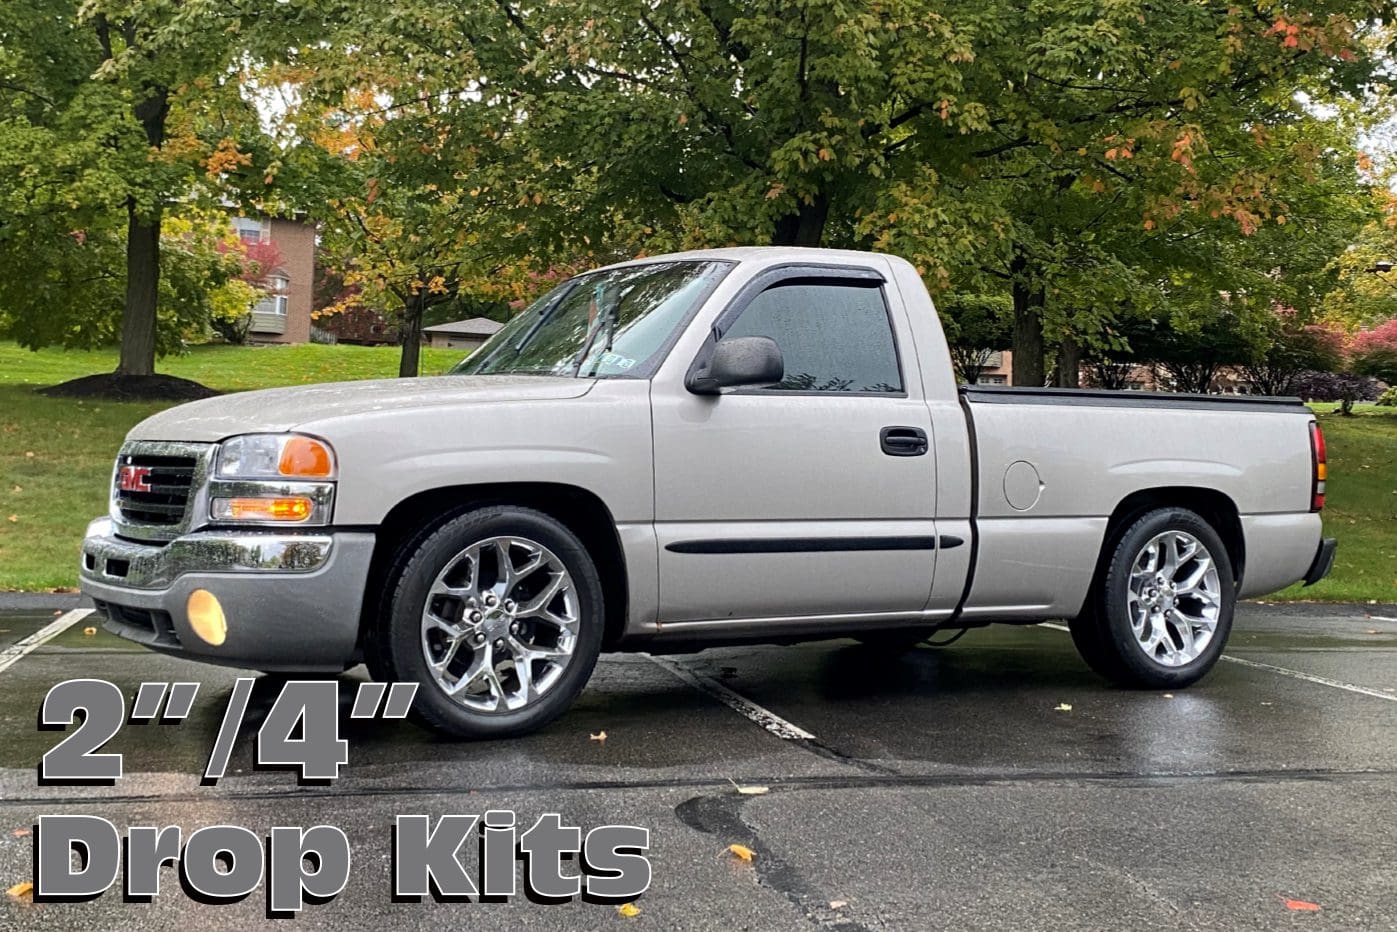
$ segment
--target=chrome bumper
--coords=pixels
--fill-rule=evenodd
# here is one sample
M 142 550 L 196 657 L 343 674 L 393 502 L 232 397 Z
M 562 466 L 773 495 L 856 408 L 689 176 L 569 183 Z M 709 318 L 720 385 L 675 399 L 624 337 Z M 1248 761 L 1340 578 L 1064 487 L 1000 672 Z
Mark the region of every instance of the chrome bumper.
M 116 537 L 111 519 L 99 518 L 89 523 L 84 542 L 80 575 L 85 580 L 139 589 L 167 588 L 175 579 L 189 572 L 224 573 L 311 573 L 328 563 L 334 543 L 331 534 L 289 535 L 274 533 L 209 531 L 189 534 L 162 545 L 135 542 Z
M 208 662 L 265 670 L 303 670 L 342 669 L 355 659 L 364 592 L 375 541 L 373 533 L 323 530 L 305 534 L 250 531 L 204 531 L 187 534 L 161 545 L 119 539 L 109 519 L 91 521 L 82 549 L 79 585 L 106 617 L 106 630 L 152 648 Z M 218 645 L 207 643 L 190 627 L 186 608 L 191 593 L 199 588 L 214 594 L 227 618 L 227 638 Z

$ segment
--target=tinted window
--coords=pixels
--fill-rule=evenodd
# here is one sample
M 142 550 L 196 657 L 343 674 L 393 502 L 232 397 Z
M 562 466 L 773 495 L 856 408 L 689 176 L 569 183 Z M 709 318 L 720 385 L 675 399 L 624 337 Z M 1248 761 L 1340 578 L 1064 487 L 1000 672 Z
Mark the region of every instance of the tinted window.
M 785 379 L 773 389 L 836 392 L 901 392 L 903 387 L 890 323 L 880 287 L 872 285 L 796 282 L 774 286 L 753 299 L 723 336 L 768 336 L 781 348 L 785 365 Z

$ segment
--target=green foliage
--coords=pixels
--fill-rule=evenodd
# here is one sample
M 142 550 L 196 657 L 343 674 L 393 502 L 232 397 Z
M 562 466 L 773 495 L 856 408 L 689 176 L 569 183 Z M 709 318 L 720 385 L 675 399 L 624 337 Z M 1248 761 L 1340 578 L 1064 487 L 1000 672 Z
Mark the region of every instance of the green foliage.
M 217 291 L 227 279 L 227 270 L 202 236 L 196 241 L 185 232 L 159 238 L 160 223 L 177 203 L 182 214 L 199 204 L 221 208 L 227 200 L 266 195 L 277 172 L 277 157 L 262 138 L 255 108 L 244 98 L 237 63 L 247 47 L 222 10 L 206 4 L 176 4 L 161 0 L 9 0 L 0 6 L 0 301 L 6 330 L 27 345 L 91 345 L 142 336 L 123 365 L 148 369 L 147 354 L 174 349 L 186 335 L 204 330 Z M 154 278 L 158 250 L 137 249 L 127 231 L 147 231 L 163 250 L 158 291 L 128 290 L 128 267 Z M 122 329 L 122 317 L 139 322 L 134 331 Z
M 882 249 L 910 257 L 938 295 L 999 294 L 1029 326 L 1093 352 L 1113 350 L 1123 317 L 1175 317 L 1181 307 L 1216 309 L 1218 292 L 1247 293 L 1260 308 L 1278 301 L 1307 314 L 1328 289 L 1332 261 L 1371 212 L 1353 145 L 1362 123 L 1383 117 L 1368 84 L 1386 59 L 1388 2 L 1325 0 L 1294 9 L 1123 0 L 1107 4 L 834 0 L 726 2 L 441 5 L 428 0 L 318 1 L 300 22 L 307 36 L 293 57 L 310 109 L 301 130 L 352 156 L 352 197 L 373 210 L 349 209 L 348 243 L 371 288 L 475 287 L 505 280 L 530 291 L 531 275 L 601 258 L 682 247 L 772 242 Z
M 126 261 L 124 237 L 109 227 L 64 231 L 55 224 L 33 223 L 29 225 L 28 236 L 0 251 L 0 334 L 32 349 L 53 345 L 87 348 L 117 343 L 124 306 Z M 205 339 L 211 318 L 221 320 L 246 312 L 259 293 L 235 277 L 243 270 L 239 252 L 227 249 L 228 230 L 225 218 L 191 214 L 168 221 L 162 243 L 157 349 L 162 354 L 180 350 L 188 341 Z

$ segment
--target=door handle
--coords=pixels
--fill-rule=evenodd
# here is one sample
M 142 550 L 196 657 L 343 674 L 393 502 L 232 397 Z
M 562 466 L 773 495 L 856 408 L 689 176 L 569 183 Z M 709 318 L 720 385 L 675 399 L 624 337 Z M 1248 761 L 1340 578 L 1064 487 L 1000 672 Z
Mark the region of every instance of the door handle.
M 880 433 L 880 440 L 882 451 L 889 456 L 919 456 L 927 453 L 929 446 L 926 432 L 920 428 L 900 426 L 890 426 L 882 429 Z

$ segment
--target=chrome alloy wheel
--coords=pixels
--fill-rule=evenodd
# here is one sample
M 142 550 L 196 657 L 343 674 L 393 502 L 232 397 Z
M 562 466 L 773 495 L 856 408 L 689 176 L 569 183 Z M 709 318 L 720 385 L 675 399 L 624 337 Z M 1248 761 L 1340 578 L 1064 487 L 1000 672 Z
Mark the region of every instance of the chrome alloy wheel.
M 1184 666 L 1200 656 L 1214 637 L 1221 606 L 1221 591 L 1218 572 L 1213 557 L 1199 539 L 1185 531 L 1169 530 L 1155 536 L 1138 552 L 1132 564 L 1127 600 L 1128 615 L 1139 647 L 1151 660 L 1165 667 Z
M 428 668 L 440 688 L 455 702 L 474 712 L 506 712 L 522 709 L 550 690 L 571 661 L 577 641 L 580 611 L 576 585 L 563 563 L 553 552 L 535 541 L 513 535 L 480 540 L 453 557 L 437 576 L 428 593 L 422 613 L 421 642 Z

